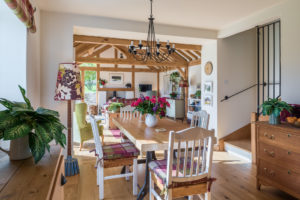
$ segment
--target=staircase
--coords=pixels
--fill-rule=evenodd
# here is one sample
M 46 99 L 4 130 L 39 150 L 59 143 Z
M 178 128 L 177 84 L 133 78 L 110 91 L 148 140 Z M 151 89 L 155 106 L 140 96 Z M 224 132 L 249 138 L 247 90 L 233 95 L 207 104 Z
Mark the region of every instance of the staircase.
M 252 158 L 251 149 L 251 128 L 250 124 L 248 124 L 229 135 L 219 140 L 221 150 L 224 150 L 230 153 L 240 157 L 250 162 L 251 162 Z

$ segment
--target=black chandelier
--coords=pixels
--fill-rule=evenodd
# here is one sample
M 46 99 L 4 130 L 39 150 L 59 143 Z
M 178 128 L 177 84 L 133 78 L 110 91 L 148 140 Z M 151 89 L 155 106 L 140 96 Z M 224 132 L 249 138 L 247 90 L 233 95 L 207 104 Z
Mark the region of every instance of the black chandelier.
M 149 58 L 149 60 L 153 60 L 159 63 L 164 61 L 167 60 L 170 55 L 175 52 L 175 44 L 172 45 L 172 48 L 168 40 L 164 48 L 164 46 L 160 43 L 158 38 L 157 41 L 155 37 L 154 22 L 154 18 L 152 12 L 152 0 L 150 0 L 151 6 L 151 13 L 149 19 L 148 17 L 149 22 L 148 33 L 146 44 L 146 46 L 145 47 L 140 39 L 138 46 L 135 46 L 133 41 L 132 40 L 128 50 L 133 56 L 136 60 L 146 62 Z

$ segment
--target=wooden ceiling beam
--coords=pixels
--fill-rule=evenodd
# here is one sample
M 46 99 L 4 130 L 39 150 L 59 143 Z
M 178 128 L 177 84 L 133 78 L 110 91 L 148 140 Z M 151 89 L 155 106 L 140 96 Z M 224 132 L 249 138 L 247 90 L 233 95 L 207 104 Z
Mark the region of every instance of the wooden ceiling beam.
M 148 60 L 147 62 L 139 61 L 132 59 L 122 59 L 104 58 L 85 57 L 76 57 L 76 62 L 81 63 L 87 63 L 106 64 L 123 64 L 134 65 L 159 66 L 183 66 L 184 64 L 177 62 L 169 62 L 165 61 L 158 63 L 152 60 Z
M 201 59 L 201 52 L 199 51 L 194 51 L 194 53 L 196 53 Z
M 126 56 L 126 58 L 129 58 L 133 56 L 131 55 L 130 55 L 128 51 L 127 52 L 127 48 L 126 50 L 123 46 L 119 46 L 113 45 L 114 49 L 115 48 Z
M 188 50 L 186 50 L 186 53 L 192 57 L 196 60 L 197 59 L 199 59 L 199 57 L 195 55 L 192 51 Z
M 98 56 L 105 51 L 111 48 L 113 46 L 109 45 L 105 45 L 105 46 L 95 51 L 95 52 L 88 56 L 89 57 L 93 57 Z M 76 55 L 76 57 L 81 57 L 78 55 Z
M 101 44 L 118 45 L 125 46 L 129 46 L 131 42 L 132 41 L 133 41 L 136 46 L 139 42 L 139 40 L 135 40 L 121 39 L 117 38 L 101 37 L 90 36 L 80 35 L 74 35 L 73 38 L 74 43 L 82 43 Z M 201 51 L 202 47 L 201 45 L 184 44 L 176 43 L 171 43 L 171 45 L 175 44 L 175 49 L 190 50 Z M 166 45 L 166 42 L 161 42 L 163 49 Z M 146 45 L 146 41 L 142 41 L 142 42 L 144 46 Z
M 161 72 L 158 70 L 153 70 L 141 68 L 122 68 L 106 67 L 101 67 L 98 69 L 97 69 L 94 67 L 80 67 L 81 70 L 87 70 L 100 71 L 117 72 L 153 72 L 151 73 Z
M 86 44 L 88 45 L 80 46 L 80 47 L 75 49 L 76 55 L 78 56 L 82 56 L 87 53 L 90 49 L 94 48 L 99 45 L 91 44 Z
M 198 60 L 194 60 L 190 62 L 189 62 L 188 66 L 193 66 L 202 64 L 201 63 L 201 59 L 196 59 Z
M 194 60 L 193 59 L 193 58 L 183 51 L 179 49 L 175 50 L 190 61 Z
M 185 75 L 185 72 L 180 68 L 182 67 L 176 67 L 179 72 L 182 78 L 183 77 L 184 79 Z

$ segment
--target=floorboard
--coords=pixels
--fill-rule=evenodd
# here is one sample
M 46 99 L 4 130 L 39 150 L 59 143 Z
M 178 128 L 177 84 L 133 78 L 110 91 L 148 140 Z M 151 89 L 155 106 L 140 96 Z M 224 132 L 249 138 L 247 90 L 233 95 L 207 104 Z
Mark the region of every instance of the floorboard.
M 225 152 L 214 152 L 212 172 L 213 177 L 217 178 L 217 181 L 213 183 L 212 190 L 212 199 L 215 200 L 294 200 L 296 199 L 281 191 L 271 187 L 263 186 L 261 191 L 256 190 L 255 183 L 255 178 L 256 170 L 255 166 L 248 162 Z M 91 141 L 86 144 L 84 149 L 80 152 L 78 147 L 74 148 L 76 157 L 78 158 L 80 167 L 80 174 L 72 177 L 67 177 L 68 182 L 65 186 L 65 200 L 98 200 L 99 195 L 96 183 L 96 169 L 94 168 L 95 162 L 94 153 L 89 153 L 89 149 L 93 148 L 93 142 Z M 136 198 L 132 194 L 132 179 L 127 182 L 124 178 L 105 181 L 105 186 L 104 190 L 105 200 L 132 200 Z M 119 142 L 107 130 L 105 133 L 105 142 Z M 144 178 L 144 165 L 139 165 L 139 184 L 142 185 Z M 121 168 L 106 169 L 104 173 L 107 175 L 120 173 Z M 149 200 L 149 197 L 144 198 Z M 199 199 L 197 197 L 193 199 Z

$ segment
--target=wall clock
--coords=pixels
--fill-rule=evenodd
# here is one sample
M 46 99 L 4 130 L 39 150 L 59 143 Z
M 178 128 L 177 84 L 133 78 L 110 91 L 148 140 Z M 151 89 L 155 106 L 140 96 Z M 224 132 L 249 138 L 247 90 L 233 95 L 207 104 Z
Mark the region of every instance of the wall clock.
M 210 61 L 206 63 L 205 66 L 205 71 L 206 75 L 211 75 L 213 70 L 213 68 L 212 61 L 211 63 Z

